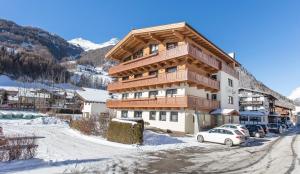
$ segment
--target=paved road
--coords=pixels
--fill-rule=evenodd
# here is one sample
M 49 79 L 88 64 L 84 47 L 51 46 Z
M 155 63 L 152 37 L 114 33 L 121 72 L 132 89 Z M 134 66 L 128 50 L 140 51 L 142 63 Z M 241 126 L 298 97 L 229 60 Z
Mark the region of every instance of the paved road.
M 241 173 L 262 174 L 290 174 L 288 173 L 296 174 L 300 173 L 300 129 L 296 129 L 286 133 L 272 142 L 266 139 L 258 139 L 247 147 L 242 147 L 226 148 L 222 146 L 218 148 L 207 150 L 196 147 L 179 150 L 162 151 L 153 153 L 148 153 L 141 161 L 142 172 L 147 173 L 224 173 L 237 174 Z

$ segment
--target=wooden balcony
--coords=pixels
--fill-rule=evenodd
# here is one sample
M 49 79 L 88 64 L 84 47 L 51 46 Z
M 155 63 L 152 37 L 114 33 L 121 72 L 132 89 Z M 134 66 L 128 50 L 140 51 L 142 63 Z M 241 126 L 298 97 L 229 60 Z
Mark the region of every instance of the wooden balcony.
M 181 45 L 175 48 L 157 53 L 155 54 L 149 55 L 136 59 L 125 62 L 124 62 L 109 69 L 109 75 L 113 75 L 122 72 L 135 69 L 146 66 L 155 64 L 169 60 L 186 56 L 196 59 L 199 63 L 205 67 L 211 68 L 213 70 L 219 70 L 220 68 L 220 62 L 214 58 L 200 51 L 194 47 L 189 44 L 184 44 L 186 45 Z
M 222 64 L 221 69 L 223 71 L 230 75 L 231 75 L 236 78 L 239 79 L 239 74 L 236 70 L 229 66 L 225 64 Z
M 119 92 L 129 90 L 134 90 L 141 89 L 147 87 L 156 87 L 157 85 L 174 84 L 172 83 L 186 82 L 190 84 L 209 91 L 215 92 L 219 90 L 220 89 L 219 82 L 194 72 L 186 70 L 182 70 L 172 73 L 164 73 L 152 76 L 147 76 L 129 80 L 118 82 L 112 82 L 112 83 L 108 85 L 108 91 L 113 92 Z
M 187 109 L 209 111 L 214 109 L 219 108 L 219 101 L 207 100 L 208 99 L 192 96 L 177 96 L 175 97 L 153 98 L 134 99 L 120 100 L 107 100 L 106 106 L 109 108 L 116 109 L 144 109 L 163 108 L 183 108 Z

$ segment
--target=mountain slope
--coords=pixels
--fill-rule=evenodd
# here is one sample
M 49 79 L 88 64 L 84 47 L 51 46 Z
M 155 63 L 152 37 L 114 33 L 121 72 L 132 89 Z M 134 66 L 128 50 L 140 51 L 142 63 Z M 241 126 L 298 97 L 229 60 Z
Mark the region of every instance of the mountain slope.
M 106 47 L 111 46 L 117 44 L 118 40 L 117 38 L 113 38 L 106 42 L 98 44 L 92 42 L 88 40 L 86 40 L 82 38 L 76 38 L 74 39 L 73 39 L 69 41 L 68 42 L 76 46 L 80 47 L 84 50 L 86 51 L 93 50 Z
M 246 68 L 242 67 L 241 67 L 237 69 L 239 73 L 240 78 L 239 83 L 240 88 L 243 88 L 255 90 L 263 92 L 270 94 L 274 96 L 278 99 L 276 102 L 276 104 L 281 106 L 286 107 L 293 109 L 294 107 L 294 101 L 286 97 L 271 89 L 261 82 L 256 79 Z
M 18 52 L 30 52 L 31 54 L 35 54 L 40 56 L 44 58 L 51 59 L 60 60 L 65 57 L 71 57 L 76 58 L 83 50 L 82 48 L 72 45 L 62 38 L 54 34 L 52 34 L 44 30 L 37 28 L 17 25 L 17 24 L 11 21 L 0 19 L 0 46 L 12 49 Z

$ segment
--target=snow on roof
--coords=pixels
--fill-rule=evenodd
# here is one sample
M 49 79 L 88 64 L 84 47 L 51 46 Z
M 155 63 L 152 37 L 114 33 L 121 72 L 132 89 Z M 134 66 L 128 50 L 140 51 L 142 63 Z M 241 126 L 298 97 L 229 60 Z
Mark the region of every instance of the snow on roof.
M 84 90 L 76 90 L 76 92 L 84 101 L 95 102 L 106 102 L 107 99 L 109 99 L 109 95 L 108 91 L 104 90 L 89 88 L 81 88 Z
M 238 113 L 239 112 L 234 109 L 223 109 L 219 108 L 214 110 L 209 114 L 214 115 L 230 115 L 234 113 Z
M 268 115 L 268 114 L 262 111 L 241 111 L 240 114 L 242 116 L 263 116 Z

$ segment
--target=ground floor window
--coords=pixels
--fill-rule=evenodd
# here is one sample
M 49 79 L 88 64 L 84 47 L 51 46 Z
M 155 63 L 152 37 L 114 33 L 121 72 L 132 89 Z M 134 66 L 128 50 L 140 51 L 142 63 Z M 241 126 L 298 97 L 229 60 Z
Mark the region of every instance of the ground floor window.
M 261 122 L 261 117 L 250 117 L 250 121 L 255 122 Z
M 171 112 L 170 115 L 170 121 L 173 122 L 178 122 L 178 112 Z
M 240 121 L 246 121 L 244 122 L 248 121 L 248 116 L 240 116 Z
M 166 112 L 164 111 L 160 111 L 159 118 L 160 121 L 166 121 Z
M 127 118 L 128 116 L 128 111 L 121 111 L 121 118 Z
M 142 116 L 142 111 L 134 111 L 134 118 L 141 118 Z
M 149 120 L 156 120 L 156 111 L 150 111 L 149 116 Z

